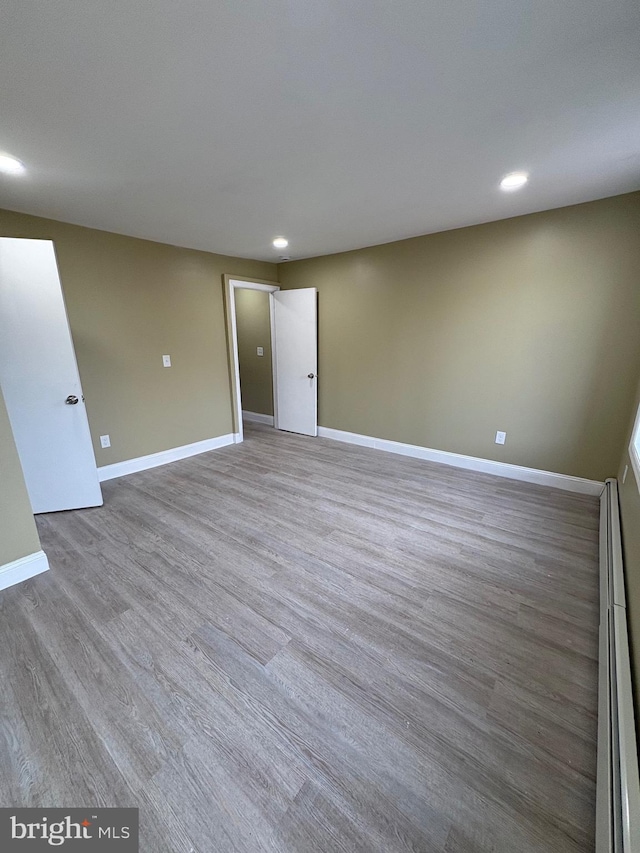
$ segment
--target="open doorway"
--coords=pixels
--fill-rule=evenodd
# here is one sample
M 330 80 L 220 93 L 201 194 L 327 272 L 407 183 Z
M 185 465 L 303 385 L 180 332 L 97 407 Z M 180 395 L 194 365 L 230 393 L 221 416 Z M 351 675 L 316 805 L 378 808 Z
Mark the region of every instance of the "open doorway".
M 236 295 L 238 290 L 248 290 L 260 292 L 266 294 L 268 299 L 272 293 L 280 291 L 279 285 L 269 282 L 239 279 L 225 276 L 225 292 L 227 315 L 228 334 L 234 428 L 234 440 L 237 444 L 242 441 L 244 436 L 243 421 L 243 410 L 238 342 L 238 327 L 236 307 Z M 270 303 L 269 310 L 269 333 L 271 349 L 272 393 L 272 406 L 274 414 L 273 424 L 275 425 L 275 377 L 273 351 L 274 333 L 272 308 Z
M 314 287 L 281 292 L 278 284 L 224 276 L 235 442 L 243 441 L 243 410 L 249 414 L 248 419 L 271 423 L 277 429 L 313 436 L 317 436 L 317 292 Z M 271 354 L 271 394 L 265 378 L 269 371 L 268 346 Z M 264 301 L 258 294 L 264 294 L 269 302 L 268 325 Z M 244 313 L 239 325 L 238 306 Z M 254 291 L 253 295 L 244 293 L 238 298 L 239 291 Z M 250 406 L 261 408 L 263 412 L 255 412 Z M 239 327 L 244 339 L 239 343 Z M 247 388 L 242 383 L 241 366 Z
M 270 294 L 265 291 L 249 288 L 236 288 L 235 293 L 236 321 L 240 386 L 243 421 L 274 425 L 273 375 L 271 317 Z

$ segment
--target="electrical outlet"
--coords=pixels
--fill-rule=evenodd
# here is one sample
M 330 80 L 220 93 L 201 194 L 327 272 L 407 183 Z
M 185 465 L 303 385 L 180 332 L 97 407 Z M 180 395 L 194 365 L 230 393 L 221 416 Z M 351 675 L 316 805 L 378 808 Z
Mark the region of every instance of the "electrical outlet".
M 628 465 L 625 465 L 625 467 L 622 478 L 622 484 L 624 484 L 625 483 L 628 471 Z
M 502 431 L 498 431 L 496 432 L 495 443 L 497 444 L 504 445 L 506 441 L 506 432 Z
M 109 448 L 111 445 L 110 441 L 110 437 L 107 433 L 107 435 L 104 435 L 100 436 L 100 441 L 102 449 L 103 448 Z
M 171 359 L 170 355 L 163 355 L 162 358 L 163 363 L 163 367 L 171 367 Z
M 260 346 L 258 346 L 257 349 L 257 356 L 264 356 L 264 348 Z

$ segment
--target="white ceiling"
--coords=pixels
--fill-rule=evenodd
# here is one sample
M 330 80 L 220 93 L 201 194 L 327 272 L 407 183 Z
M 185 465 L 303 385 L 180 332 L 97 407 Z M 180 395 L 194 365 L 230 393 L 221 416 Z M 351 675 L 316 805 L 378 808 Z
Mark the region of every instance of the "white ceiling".
M 3 0 L 0 13 L 0 148 L 24 160 L 29 174 L 19 179 L 0 176 L 0 206 L 141 237 L 240 256 L 278 260 L 270 241 L 279 233 L 289 237 L 291 257 L 314 256 L 603 197 L 640 188 L 640 3 L 636 0 L 210 0 Z M 496 188 L 502 174 L 517 169 L 530 170 L 530 185 L 507 195 Z

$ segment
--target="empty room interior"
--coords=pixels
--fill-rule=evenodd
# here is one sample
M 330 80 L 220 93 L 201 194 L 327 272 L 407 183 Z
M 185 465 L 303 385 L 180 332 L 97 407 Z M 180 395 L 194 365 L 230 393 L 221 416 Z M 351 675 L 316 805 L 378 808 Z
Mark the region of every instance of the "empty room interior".
M 636 3 L 464 0 L 454 4 L 258 2 L 110 4 L 4 0 L 0 20 L 0 849 L 72 848 L 175 853 L 639 853 L 640 815 L 637 739 L 640 706 L 640 10 Z

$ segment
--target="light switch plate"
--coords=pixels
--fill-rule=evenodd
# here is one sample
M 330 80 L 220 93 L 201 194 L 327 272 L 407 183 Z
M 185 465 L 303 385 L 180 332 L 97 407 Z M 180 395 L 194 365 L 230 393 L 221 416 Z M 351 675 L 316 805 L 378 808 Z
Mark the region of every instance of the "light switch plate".
M 506 432 L 504 431 L 498 431 L 496 432 L 495 443 L 497 444 L 504 445 L 506 441 Z
M 100 436 L 100 443 L 102 448 L 107 448 L 111 446 L 110 441 L 110 437 L 107 433 L 107 435 L 104 435 Z
M 258 346 L 257 349 L 257 356 L 263 356 L 264 354 L 264 348 L 260 346 Z
M 171 359 L 170 355 L 163 355 L 162 358 L 164 367 L 171 367 Z

